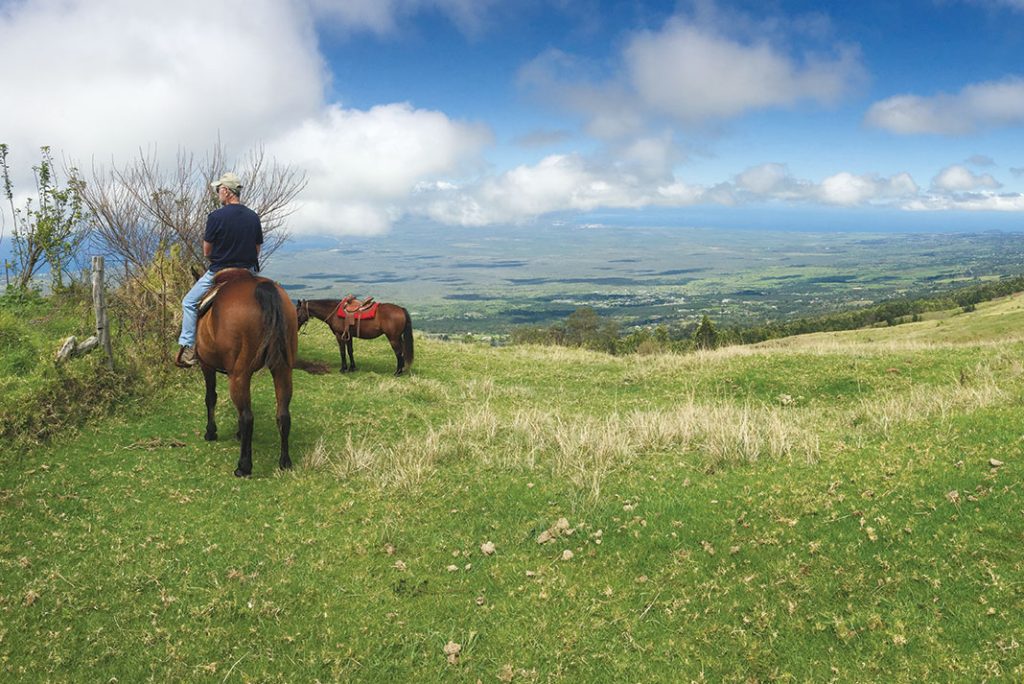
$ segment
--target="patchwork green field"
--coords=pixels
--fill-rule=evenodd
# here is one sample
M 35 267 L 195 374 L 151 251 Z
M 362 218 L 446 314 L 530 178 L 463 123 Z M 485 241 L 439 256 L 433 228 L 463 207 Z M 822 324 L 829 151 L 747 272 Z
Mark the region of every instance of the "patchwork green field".
M 130 396 L 115 413 L 55 436 L 53 443 L 0 456 L 0 678 L 9 681 L 822 681 L 1021 680 L 1024 670 L 1024 495 L 1020 471 L 1024 429 L 1024 299 L 1016 297 L 898 327 L 796 338 L 696 354 L 613 357 L 584 351 L 537 347 L 491 347 L 418 338 L 412 375 L 394 378 L 392 353 L 384 341 L 356 342 L 358 373 L 340 375 L 334 338 L 317 322 L 299 340 L 303 361 L 332 367 L 323 376 L 297 371 L 293 418 L 293 471 L 278 473 L 271 381 L 263 372 L 255 382 L 254 477 L 233 478 L 238 445 L 229 437 L 234 411 L 221 391 L 221 442 L 205 443 L 201 374 L 170 371 L 156 396 Z M 4 329 L 47 349 L 35 311 L 2 319 Z
M 339 298 L 348 293 L 401 303 L 411 310 L 418 329 L 435 333 L 506 333 L 518 325 L 551 325 L 582 306 L 593 307 L 600 315 L 614 318 L 625 328 L 636 325 L 687 325 L 707 314 L 720 324 L 747 326 L 799 316 L 812 316 L 872 304 L 895 297 L 930 297 L 957 287 L 1022 272 L 1024 245 L 1020 232 L 934 233 L 799 232 L 671 227 L 538 225 L 529 227 L 468 229 L 414 226 L 370 238 L 345 238 L 334 244 L 295 248 L 276 254 L 268 272 L 298 298 Z

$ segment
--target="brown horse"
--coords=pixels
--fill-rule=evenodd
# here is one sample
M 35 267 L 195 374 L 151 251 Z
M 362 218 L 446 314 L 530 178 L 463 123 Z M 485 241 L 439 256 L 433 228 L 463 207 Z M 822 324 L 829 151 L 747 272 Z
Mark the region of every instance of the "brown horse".
M 356 370 L 353 354 L 352 338 L 373 339 L 383 334 L 387 336 L 397 360 L 396 376 L 401 374 L 412 365 L 414 357 L 413 333 L 410 315 L 404 307 L 388 303 L 380 303 L 373 318 L 350 322 L 346 333 L 344 320 L 336 314 L 341 300 L 315 299 L 317 300 L 301 300 L 297 303 L 298 323 L 301 328 L 311 317 L 321 319 L 330 327 L 338 342 L 341 359 L 341 372 Z M 349 356 L 346 361 L 346 348 Z
M 274 380 L 277 409 L 276 414 L 280 440 L 280 469 L 291 468 L 288 445 L 291 422 L 289 408 L 292 392 L 292 373 L 297 351 L 297 320 L 295 308 L 283 289 L 271 280 L 253 275 L 243 268 L 218 273 L 215 283 L 223 283 L 207 312 L 198 321 L 196 351 L 205 377 L 207 418 L 205 440 L 217 440 L 217 429 L 214 417 L 216 401 L 216 372 L 227 373 L 231 399 L 238 410 L 238 436 L 242 445 L 235 475 L 239 477 L 250 476 L 252 469 L 252 450 L 253 418 L 250 389 L 251 375 L 263 367 L 269 368 Z

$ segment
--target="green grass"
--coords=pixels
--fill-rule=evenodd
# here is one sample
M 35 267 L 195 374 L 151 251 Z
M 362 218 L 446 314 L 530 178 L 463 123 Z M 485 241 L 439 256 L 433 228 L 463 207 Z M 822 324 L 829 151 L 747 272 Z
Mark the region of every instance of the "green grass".
M 95 331 L 90 327 L 91 307 L 64 295 L 58 303 L 51 303 L 37 294 L 0 296 L 0 441 L 5 451 L 21 452 L 38 447 L 54 436 L 72 432 L 84 422 L 107 414 L 118 402 L 126 400 L 138 387 L 135 376 L 111 373 L 106 368 L 102 356 L 98 353 L 61 365 L 55 364 L 54 357 L 63 340 L 72 334 L 82 341 Z
M 779 344 L 783 346 L 802 345 L 819 345 L 836 338 L 845 342 L 879 343 L 886 344 L 896 342 L 903 344 L 918 342 L 924 345 L 948 343 L 999 343 L 1020 338 L 1020 332 L 1024 327 L 1024 294 L 1018 294 L 978 304 L 977 310 L 967 314 L 959 309 L 943 312 L 930 312 L 922 316 L 923 320 L 919 322 L 901 324 L 891 328 L 873 328 L 837 333 L 818 333 L 780 340 Z
M 278 473 L 271 382 L 264 372 L 255 383 L 254 477 L 240 482 L 231 475 L 237 456 L 233 410 L 221 390 L 220 442 L 205 443 L 201 375 L 173 375 L 157 396 L 139 398 L 42 448 L 4 455 L 0 477 L 0 678 L 33 681 L 760 681 L 1018 680 L 1024 676 L 1024 499 L 1021 492 L 1024 344 L 1014 338 L 1015 308 L 999 303 L 942 321 L 953 337 L 906 336 L 910 325 L 684 356 L 613 357 L 564 349 L 490 347 L 417 339 L 417 361 L 409 377 L 392 378 L 393 356 L 383 340 L 356 343 L 360 372 L 340 376 L 333 339 L 321 325 L 300 338 L 301 357 L 332 365 L 328 376 L 296 372 L 292 472 Z M 449 641 L 462 645 L 457 664 L 448 662 L 443 649 Z M 555 541 L 539 544 L 538 537 L 554 527 Z M 564 517 L 573 534 L 556 529 Z

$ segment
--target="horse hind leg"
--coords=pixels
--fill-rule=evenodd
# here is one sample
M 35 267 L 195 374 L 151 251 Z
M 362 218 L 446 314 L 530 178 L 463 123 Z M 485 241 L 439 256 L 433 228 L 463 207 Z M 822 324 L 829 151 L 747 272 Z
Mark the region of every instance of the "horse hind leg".
M 277 422 L 280 438 L 280 453 L 279 466 L 282 470 L 291 468 L 292 464 L 289 454 L 289 441 L 291 422 L 289 406 L 292 395 L 292 377 L 291 368 L 286 366 L 276 368 L 271 371 L 274 380 L 277 411 Z
M 405 361 L 403 353 L 401 336 L 399 335 L 394 337 L 389 336 L 389 342 L 395 354 L 397 365 L 395 373 L 395 376 L 401 376 L 405 369 Z
M 251 407 L 250 384 L 250 376 L 246 375 L 230 377 L 229 381 L 231 398 L 238 412 L 238 431 L 240 442 L 240 457 L 234 474 L 238 477 L 248 477 L 252 471 L 252 440 L 254 419 Z
M 203 370 L 206 389 L 205 402 L 207 413 L 207 424 L 204 439 L 208 441 L 215 441 L 217 438 L 217 428 L 215 420 L 215 410 L 217 398 L 216 387 L 216 372 L 212 369 L 208 369 L 204 367 Z

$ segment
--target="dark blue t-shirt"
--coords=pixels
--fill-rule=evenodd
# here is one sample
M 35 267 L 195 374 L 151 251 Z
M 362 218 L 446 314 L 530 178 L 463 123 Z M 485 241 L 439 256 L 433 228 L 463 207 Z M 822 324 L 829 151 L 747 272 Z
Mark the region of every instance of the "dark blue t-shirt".
M 209 213 L 203 240 L 212 244 L 213 248 L 209 256 L 211 272 L 230 267 L 258 268 L 258 260 L 257 245 L 261 245 L 263 241 L 262 229 L 259 217 L 254 211 L 240 204 L 229 204 Z

